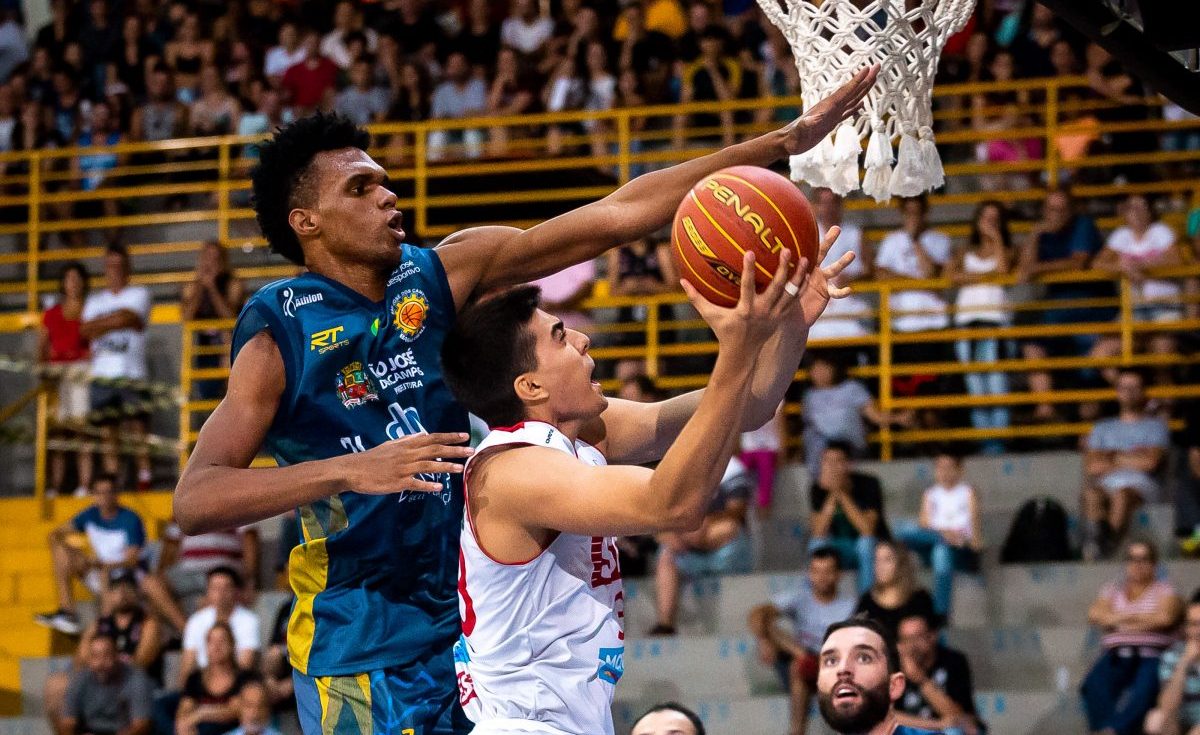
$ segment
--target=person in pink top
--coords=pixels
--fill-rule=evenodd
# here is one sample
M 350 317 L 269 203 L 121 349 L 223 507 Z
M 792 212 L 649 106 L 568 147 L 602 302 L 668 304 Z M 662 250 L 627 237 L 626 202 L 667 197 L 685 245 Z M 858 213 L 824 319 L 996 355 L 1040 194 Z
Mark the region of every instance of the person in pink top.
M 1156 549 L 1149 541 L 1135 540 L 1126 545 L 1124 578 L 1104 585 L 1088 613 L 1088 622 L 1102 629 L 1101 645 L 1103 652 L 1082 683 L 1081 692 L 1090 732 L 1099 735 L 1133 735 L 1140 732 L 1144 718 L 1155 703 L 1159 688 L 1158 671 L 1161 654 L 1177 640 L 1176 632 L 1183 613 L 1183 604 L 1172 583 L 1157 577 L 1156 570 L 1158 558 Z

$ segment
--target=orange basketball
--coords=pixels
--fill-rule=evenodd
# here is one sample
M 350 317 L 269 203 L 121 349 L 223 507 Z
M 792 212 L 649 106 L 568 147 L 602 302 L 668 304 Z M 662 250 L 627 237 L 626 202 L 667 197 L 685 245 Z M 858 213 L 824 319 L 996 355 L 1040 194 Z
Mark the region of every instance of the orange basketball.
M 812 208 L 804 195 L 790 180 L 769 170 L 751 166 L 735 166 L 717 172 L 701 180 L 686 196 L 676 212 L 672 230 L 672 251 L 681 276 L 692 284 L 705 298 L 719 305 L 734 305 L 739 299 L 743 253 L 751 249 L 756 257 L 755 289 L 761 292 L 774 276 L 782 250 L 792 250 L 794 265 L 803 257 L 808 257 L 810 270 L 816 263 L 820 241 Z

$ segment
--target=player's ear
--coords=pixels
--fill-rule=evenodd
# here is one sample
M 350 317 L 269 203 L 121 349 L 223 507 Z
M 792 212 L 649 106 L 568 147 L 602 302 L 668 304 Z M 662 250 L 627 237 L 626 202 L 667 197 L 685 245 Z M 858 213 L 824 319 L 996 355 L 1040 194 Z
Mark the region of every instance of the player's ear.
M 288 217 L 289 224 L 295 233 L 299 236 L 312 237 L 319 233 L 319 217 L 314 210 L 297 208 L 290 211 Z
M 548 396 L 545 386 L 536 378 L 535 373 L 524 373 L 515 378 L 513 385 L 516 394 L 519 400 L 526 404 L 543 402 Z
M 898 700 L 903 696 L 906 686 L 906 678 L 903 673 L 897 672 L 889 676 L 889 698 L 894 702 Z

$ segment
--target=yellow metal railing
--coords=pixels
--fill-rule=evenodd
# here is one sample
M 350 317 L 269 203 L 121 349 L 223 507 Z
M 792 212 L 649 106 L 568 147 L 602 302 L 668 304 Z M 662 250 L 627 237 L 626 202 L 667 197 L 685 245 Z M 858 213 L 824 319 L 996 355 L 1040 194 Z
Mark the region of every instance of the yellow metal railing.
M 735 112 L 734 137 L 746 138 L 776 127 L 776 113 L 797 108 L 801 99 L 791 97 L 514 116 L 373 125 L 371 153 L 387 166 L 400 199 L 398 204 L 421 237 L 436 238 L 477 223 L 529 226 L 539 219 L 513 210 L 513 206 L 560 202 L 564 206 L 601 197 L 638 173 L 715 150 L 721 129 L 695 126 L 694 115 L 727 111 Z M 0 296 L 23 294 L 24 308 L 0 316 L 0 332 L 35 324 L 40 294 L 53 290 L 57 284 L 43 277 L 45 264 L 97 257 L 100 251 L 79 241 L 90 233 L 157 226 L 158 238 L 172 225 L 203 225 L 226 247 L 252 250 L 264 247 L 249 205 L 249 179 L 255 137 L 224 136 L 86 148 L 72 147 L 0 154 L 0 208 L 25 209 L 22 221 L 0 225 L 0 236 L 17 237 L 19 252 L 0 254 L 0 266 L 24 267 L 23 278 L 0 282 Z M 947 192 L 931 197 L 931 204 L 969 204 L 992 198 L 1012 203 L 1037 201 L 1042 195 L 1037 182 L 1057 183 L 1065 170 L 1083 172 L 1130 165 L 1174 166 L 1200 160 L 1198 151 L 1101 153 L 1064 162 L 1056 141 L 1078 117 L 1118 106 L 1105 100 L 1076 100 L 1071 95 L 1087 85 L 1082 76 L 1001 83 L 938 86 L 933 92 L 942 148 L 998 139 L 1039 141 L 1042 155 L 1028 160 L 1003 163 L 946 162 Z M 136 282 L 181 284 L 192 277 L 186 268 L 150 273 L 137 266 L 145 257 L 172 254 L 181 259 L 200 245 L 193 233 L 186 239 L 132 245 Z M 467 160 L 464 146 L 447 145 L 442 160 L 429 160 L 431 134 L 469 130 L 508 130 L 503 150 L 486 149 L 482 159 Z M 1186 197 L 1200 190 L 1200 180 L 1172 175 L 1157 181 L 1132 185 L 1091 184 L 1076 188 L 1080 198 L 1113 197 L 1136 191 Z M 1135 131 L 1181 132 L 1200 130 L 1200 120 L 1096 122 L 1088 128 L 1094 136 L 1113 136 Z M 70 160 L 98 152 L 117 155 L 120 161 L 93 190 L 85 190 Z M 1020 126 L 1000 131 L 977 128 L 971 116 L 1007 110 L 1021 114 Z M 1030 100 L 972 110 L 970 104 L 953 104 L 973 96 L 999 93 L 1025 94 Z M 116 201 L 126 210 L 115 216 L 88 217 L 75 210 L 80 203 Z M 961 178 L 1000 175 L 1026 179 L 988 192 Z M 531 179 L 526 189 L 490 184 L 487 177 L 540 175 L 556 175 L 564 180 Z M 280 266 L 263 264 L 242 268 L 240 276 L 264 279 L 279 276 Z M 559 155 L 548 155 L 548 129 L 563 130 Z M 475 176 L 482 191 L 449 191 L 447 186 Z M 859 198 L 846 202 L 849 210 L 877 208 L 875 202 Z M 188 196 L 192 204 L 163 210 L 163 199 L 179 201 Z M 65 247 L 46 248 L 47 238 L 65 239 Z M 954 224 L 948 234 L 959 235 L 966 224 Z M 1147 109 L 1161 104 L 1160 99 L 1148 98 Z M 26 173 L 6 173 L 17 166 Z

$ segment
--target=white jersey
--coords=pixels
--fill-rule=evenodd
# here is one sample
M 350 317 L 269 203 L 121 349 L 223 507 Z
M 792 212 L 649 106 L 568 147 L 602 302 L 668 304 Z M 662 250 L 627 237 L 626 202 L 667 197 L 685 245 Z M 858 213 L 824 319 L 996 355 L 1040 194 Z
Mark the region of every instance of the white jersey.
M 575 735 L 598 735 L 614 733 L 611 706 L 615 685 L 623 673 L 623 590 L 615 538 L 559 534 L 540 555 L 522 564 L 496 562 L 479 544 L 468 509 L 462 530 L 459 576 L 459 602 L 464 634 L 455 649 L 461 705 L 477 726 L 473 733 L 545 733 Z M 464 484 L 469 498 L 472 467 L 483 457 L 517 446 L 547 446 L 572 455 L 587 465 L 607 464 L 601 452 L 582 441 L 573 442 L 551 425 L 539 422 L 526 422 L 510 428 L 494 430 L 483 440 L 465 466 Z

